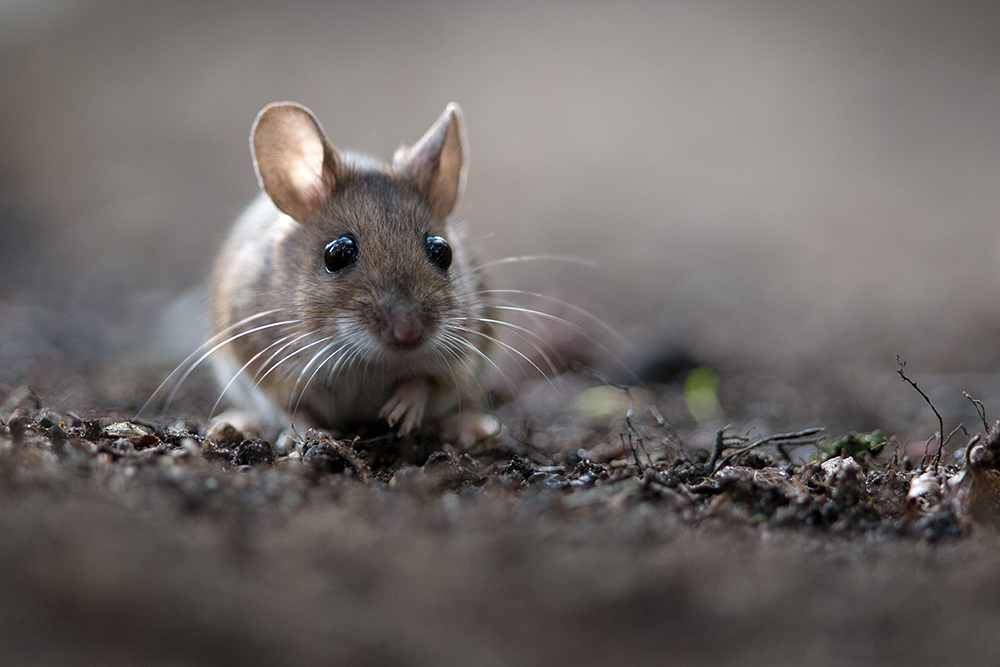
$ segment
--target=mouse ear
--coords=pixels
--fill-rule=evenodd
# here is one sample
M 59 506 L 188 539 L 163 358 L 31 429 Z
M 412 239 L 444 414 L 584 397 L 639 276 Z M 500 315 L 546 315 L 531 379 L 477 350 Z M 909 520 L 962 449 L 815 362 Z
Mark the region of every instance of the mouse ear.
M 455 103 L 450 103 L 440 117 L 421 139 L 411 147 L 401 147 L 394 156 L 394 166 L 408 173 L 429 202 L 435 218 L 443 222 L 454 208 L 465 184 L 467 157 L 465 149 L 464 123 L 460 107 Z
M 337 151 L 329 141 L 315 116 L 305 107 L 295 103 L 274 103 L 264 108 L 256 118 L 251 135 L 251 147 L 255 167 L 262 190 L 266 192 L 277 208 L 298 221 L 305 222 L 316 217 L 332 196 L 336 185 Z

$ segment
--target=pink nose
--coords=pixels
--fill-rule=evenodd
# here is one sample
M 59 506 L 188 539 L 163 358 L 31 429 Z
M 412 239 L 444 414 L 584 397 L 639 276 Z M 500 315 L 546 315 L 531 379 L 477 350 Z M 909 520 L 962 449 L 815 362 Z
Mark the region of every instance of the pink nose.
M 392 313 L 389 318 L 389 329 L 390 337 L 393 343 L 399 346 L 411 346 L 415 344 L 420 340 L 422 333 L 422 326 L 417 316 L 411 311 L 407 309 L 401 309 Z

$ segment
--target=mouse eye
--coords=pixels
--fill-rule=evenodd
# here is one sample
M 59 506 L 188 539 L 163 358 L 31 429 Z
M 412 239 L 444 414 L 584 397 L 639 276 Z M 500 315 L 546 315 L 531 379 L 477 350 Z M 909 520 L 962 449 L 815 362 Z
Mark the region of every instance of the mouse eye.
M 325 248 L 324 259 L 327 271 L 332 273 L 340 271 L 357 261 L 358 255 L 358 245 L 356 240 L 352 237 L 348 236 L 343 236 L 329 243 Z
M 425 251 L 431 263 L 443 271 L 447 270 L 451 264 L 452 260 L 452 251 L 449 244 L 443 237 L 437 236 L 431 236 L 426 238 L 425 245 Z

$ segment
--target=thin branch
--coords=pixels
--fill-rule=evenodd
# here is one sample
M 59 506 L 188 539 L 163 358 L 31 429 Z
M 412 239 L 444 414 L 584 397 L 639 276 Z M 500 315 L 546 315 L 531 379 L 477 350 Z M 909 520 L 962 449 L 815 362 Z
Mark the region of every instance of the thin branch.
M 650 414 L 651 413 L 658 425 L 666 431 L 676 440 L 677 446 L 683 449 L 684 445 L 683 440 L 680 435 L 673 426 L 669 424 L 655 405 L 649 407 Z
M 971 402 L 972 402 L 983 424 L 985 433 L 989 434 L 990 427 L 986 417 L 986 412 L 984 404 L 979 400 L 974 398 L 967 392 L 963 391 L 962 394 Z
M 675 457 L 680 458 L 685 458 L 683 440 L 675 428 L 669 424 L 655 405 L 651 405 L 648 410 L 660 427 L 667 433 L 666 437 L 660 438 L 660 443 L 663 447 L 664 453 L 664 461 L 668 451 L 672 451 Z
M 712 455 L 705 469 L 706 471 L 706 475 L 714 474 L 719 459 L 727 447 L 724 440 L 724 435 L 726 430 L 731 427 L 730 423 L 717 431 L 715 445 Z
M 633 424 L 634 408 L 634 401 L 628 385 L 613 382 L 604 373 L 588 367 L 578 362 L 573 362 L 570 368 L 605 385 L 623 392 L 627 401 L 627 409 L 625 417 L 625 423 L 627 431 L 628 447 L 631 451 L 635 464 L 641 473 L 645 469 L 639 457 L 639 448 L 645 455 L 649 466 L 652 467 L 652 460 L 645 448 L 643 438 Z M 626 441 L 626 434 L 619 434 L 624 448 Z
M 943 439 L 944 437 L 944 423 L 943 418 L 934 405 L 926 393 L 920 389 L 916 382 L 906 375 L 904 371 L 906 362 L 901 360 L 897 354 L 896 361 L 898 366 L 897 372 L 901 378 L 913 387 L 929 406 L 939 421 L 939 429 L 938 436 L 940 444 L 934 458 L 934 467 L 936 472 L 940 460 L 942 451 L 947 441 Z M 927 449 L 925 449 L 925 454 L 921 461 L 921 469 L 923 469 L 923 463 L 927 453 Z
M 729 453 L 726 457 L 719 461 L 717 466 L 711 469 L 713 474 L 719 469 L 726 466 L 731 460 L 740 455 L 767 444 L 776 443 L 789 443 L 796 440 L 796 444 L 809 444 L 816 441 L 813 437 L 822 433 L 825 429 L 822 427 L 815 427 L 796 432 L 777 434 L 759 439 L 749 444 L 739 448 Z M 718 437 L 717 439 L 716 451 L 718 449 Z
M 934 459 L 934 465 L 936 471 L 941 461 L 944 447 L 959 430 L 963 431 L 967 438 L 971 436 L 965 428 L 963 424 L 959 423 L 949 434 L 945 439 L 943 444 L 939 447 Z

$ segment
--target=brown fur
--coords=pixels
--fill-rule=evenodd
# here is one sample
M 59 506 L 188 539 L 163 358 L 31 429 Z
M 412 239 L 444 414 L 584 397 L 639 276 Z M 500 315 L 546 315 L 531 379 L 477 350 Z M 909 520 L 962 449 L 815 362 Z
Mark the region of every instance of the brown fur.
M 490 316 L 479 292 L 484 287 L 459 232 L 446 219 L 459 195 L 464 165 L 459 112 L 452 106 L 413 149 L 401 149 L 392 167 L 335 150 L 307 109 L 281 104 L 276 115 L 265 108 L 254 130 L 253 145 L 262 187 L 271 199 L 259 198 L 236 224 L 217 261 L 213 277 L 212 306 L 213 328 L 221 336 L 238 336 L 220 350 L 219 375 L 228 381 L 239 368 L 240 395 L 260 406 L 266 421 L 275 422 L 296 412 L 315 425 L 336 428 L 374 420 L 400 383 L 412 379 L 426 381 L 431 391 L 427 411 L 431 417 L 445 414 L 476 390 L 493 330 L 479 319 Z M 328 243 L 347 234 L 358 240 L 358 262 L 335 274 L 325 270 L 324 251 Z M 388 313 L 402 308 L 418 322 L 423 338 L 411 349 L 392 345 Z M 424 244 L 428 235 L 443 236 L 453 249 L 453 261 L 446 273 L 428 261 Z M 479 333 L 451 331 L 467 343 L 449 347 L 441 340 L 450 322 Z M 316 179 L 290 186 L 287 174 L 297 175 Z M 350 343 L 354 362 L 336 364 Z M 291 117 L 291 140 L 286 140 L 280 128 Z M 304 348 L 272 371 L 266 372 L 291 352 Z M 311 121 L 317 136 L 301 138 Z M 292 319 L 305 321 L 280 327 L 273 324 Z M 255 315 L 277 310 L 242 324 L 237 324 Z M 267 328 L 240 336 L 258 326 Z

